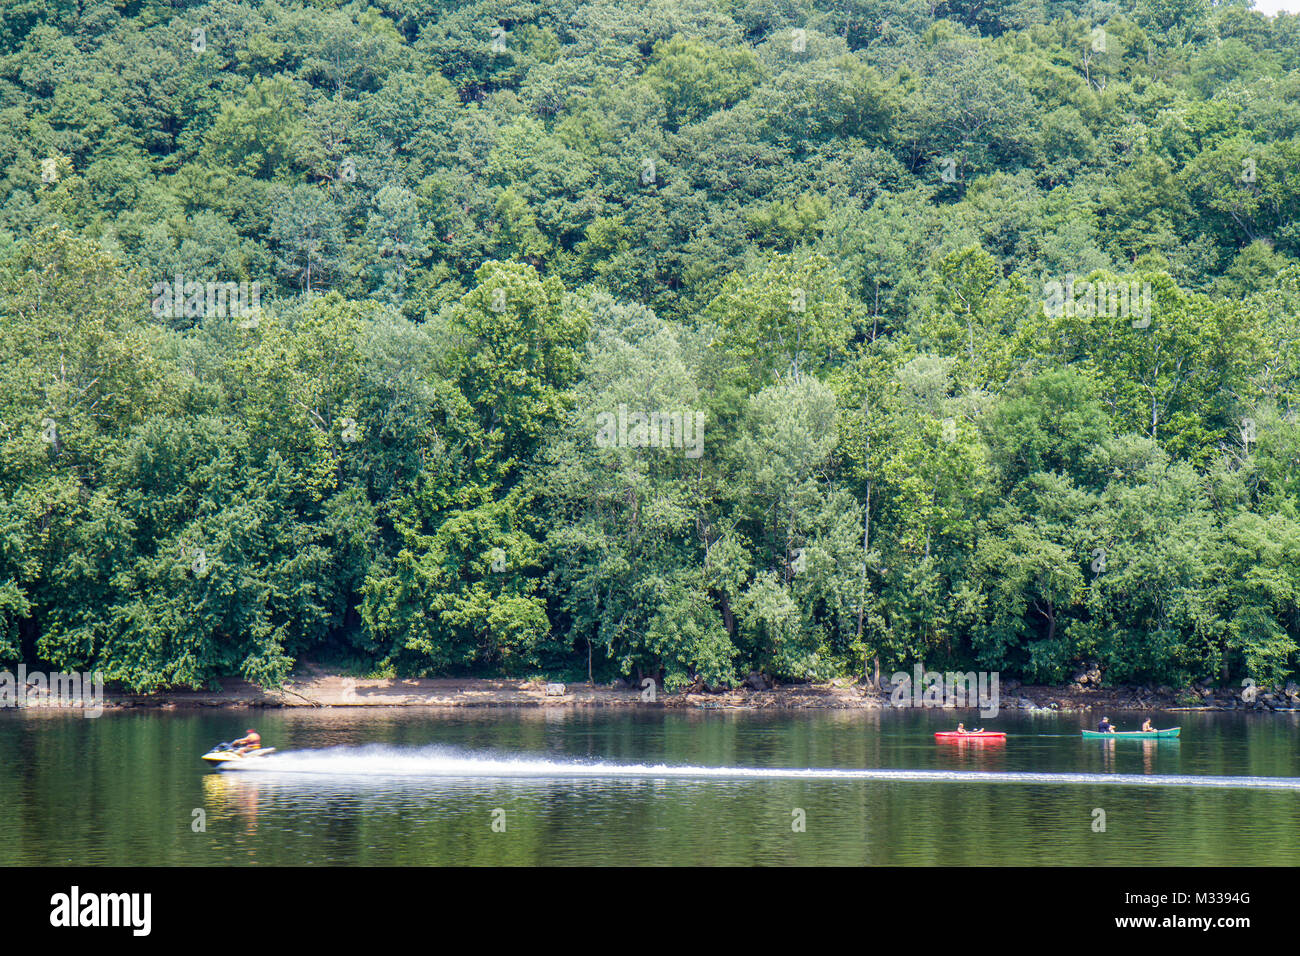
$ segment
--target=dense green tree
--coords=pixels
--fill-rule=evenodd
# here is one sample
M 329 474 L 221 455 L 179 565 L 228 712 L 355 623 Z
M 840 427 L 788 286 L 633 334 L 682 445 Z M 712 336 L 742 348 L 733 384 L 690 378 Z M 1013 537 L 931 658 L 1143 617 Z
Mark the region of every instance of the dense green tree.
M 673 689 L 731 687 L 755 669 L 788 681 L 880 672 L 919 661 L 1056 681 L 1091 660 L 1113 681 L 1287 680 L 1300 666 L 1296 512 L 1300 486 L 1300 192 L 1300 20 L 1210 1 L 800 0 L 743 4 L 390 0 L 371 6 L 321 0 L 94 3 L 15 1 L 0 10 L 0 629 L 0 660 L 100 668 L 129 687 L 197 686 L 232 673 L 273 685 L 305 658 L 392 674 L 497 673 L 652 678 Z M 207 283 L 259 283 L 260 312 L 208 309 Z M 156 284 L 181 278 L 204 289 L 178 315 L 150 309 Z

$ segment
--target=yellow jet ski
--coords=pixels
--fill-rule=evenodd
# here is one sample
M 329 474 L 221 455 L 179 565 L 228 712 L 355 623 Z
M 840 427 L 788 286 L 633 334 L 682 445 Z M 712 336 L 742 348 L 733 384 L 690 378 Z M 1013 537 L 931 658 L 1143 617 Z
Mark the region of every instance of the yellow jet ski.
M 243 751 L 230 742 L 224 742 L 218 744 L 200 758 L 214 765 L 230 762 L 237 762 L 264 757 L 276 752 L 274 748 L 266 748 L 260 747 L 253 750 Z

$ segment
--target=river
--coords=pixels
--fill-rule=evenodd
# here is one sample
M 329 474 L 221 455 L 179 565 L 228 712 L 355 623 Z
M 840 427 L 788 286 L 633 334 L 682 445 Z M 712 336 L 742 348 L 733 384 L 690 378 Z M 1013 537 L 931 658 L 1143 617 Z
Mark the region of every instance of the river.
M 0 711 L 0 865 L 606 865 L 935 865 L 1171 865 L 1294 864 L 1300 850 L 1300 715 L 1209 713 L 1155 714 L 1156 726 L 1182 725 L 1179 741 L 1082 741 L 1086 716 L 1009 714 L 975 722 L 1008 732 L 1005 744 L 937 745 L 932 733 L 953 726 L 952 715 L 929 711 L 815 711 L 764 713 L 703 710 L 338 708 L 316 709 L 107 712 L 97 719 L 38 712 Z M 251 724 L 281 753 L 256 770 L 214 771 L 198 759 L 213 743 L 239 736 Z M 1121 727 L 1136 727 L 1140 717 L 1113 713 Z

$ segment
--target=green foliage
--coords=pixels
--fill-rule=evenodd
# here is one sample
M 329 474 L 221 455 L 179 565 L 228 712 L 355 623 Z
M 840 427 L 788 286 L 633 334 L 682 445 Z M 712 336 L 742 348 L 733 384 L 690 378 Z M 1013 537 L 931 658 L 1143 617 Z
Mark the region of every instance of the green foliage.
M 654 61 L 645 74 L 647 82 L 663 98 L 669 123 L 673 128 L 705 118 L 717 110 L 733 106 L 752 90 L 759 80 L 761 71 L 757 56 L 747 48 L 723 49 L 679 35 L 655 45 Z
M 1080 661 L 1099 661 L 1109 681 L 1286 680 L 1300 665 L 1300 177 L 1300 56 L 1294 19 L 1201 0 L 1089 4 L 1069 0 L 797 0 L 791 4 L 471 3 L 194 2 L 171 4 L 6 3 L 0 17 L 0 661 L 99 668 L 134 689 L 200 685 L 234 672 L 273 685 L 306 657 L 388 674 L 587 672 L 593 679 L 654 677 L 670 689 L 731 687 L 755 669 L 782 680 L 819 679 L 926 662 L 1062 681 Z M 150 312 L 158 282 L 258 284 L 261 310 Z

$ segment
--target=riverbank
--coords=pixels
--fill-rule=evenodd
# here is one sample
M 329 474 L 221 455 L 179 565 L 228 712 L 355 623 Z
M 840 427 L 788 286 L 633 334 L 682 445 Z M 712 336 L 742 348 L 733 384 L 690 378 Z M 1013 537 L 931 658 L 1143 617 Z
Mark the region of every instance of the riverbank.
M 652 701 L 643 691 L 624 684 L 560 684 L 537 680 L 463 678 L 411 679 L 370 679 L 349 677 L 304 664 L 281 689 L 265 689 L 242 680 L 226 680 L 219 691 L 181 690 L 139 695 L 105 692 L 104 708 L 307 707 L 382 707 L 405 706 L 446 707 L 654 707 L 732 710 L 874 709 L 892 706 L 890 694 L 847 679 L 818 684 L 769 685 L 759 679 L 751 686 L 720 692 L 656 693 Z M 1300 688 L 1293 682 L 1274 693 L 1262 690 L 1246 701 L 1240 689 L 1191 688 L 1107 687 L 1078 682 L 1064 686 L 1023 685 L 1012 679 L 1000 684 L 999 711 L 1078 713 L 1102 710 L 1183 710 L 1300 712 Z

